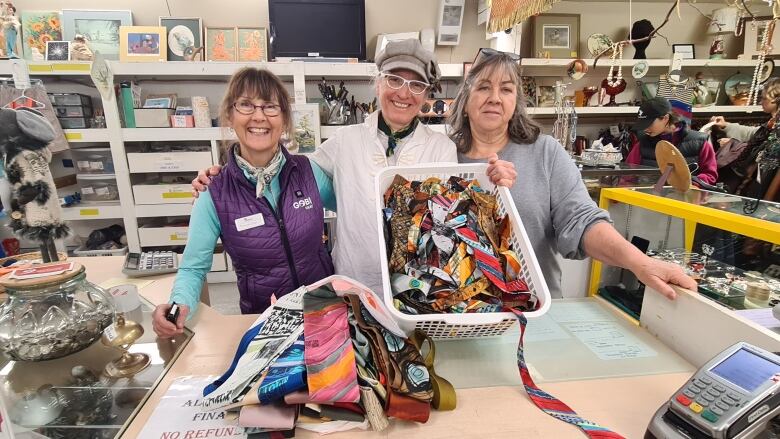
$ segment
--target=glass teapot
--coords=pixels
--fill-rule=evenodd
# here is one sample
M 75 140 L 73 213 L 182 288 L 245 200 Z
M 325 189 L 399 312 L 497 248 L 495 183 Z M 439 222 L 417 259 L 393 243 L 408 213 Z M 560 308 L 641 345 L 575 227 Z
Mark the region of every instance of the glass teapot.
M 84 349 L 100 338 L 104 329 L 113 322 L 114 315 L 113 299 L 107 292 L 86 280 L 85 269 L 81 264 L 73 263 L 72 269 L 52 276 L 24 279 L 11 279 L 12 272 L 0 278 L 0 286 L 4 287 L 10 298 L 0 308 L 0 350 L 16 361 L 37 361 L 59 358 Z M 60 264 L 67 266 L 72 263 L 55 262 L 57 263 L 36 265 L 35 269 L 44 269 Z

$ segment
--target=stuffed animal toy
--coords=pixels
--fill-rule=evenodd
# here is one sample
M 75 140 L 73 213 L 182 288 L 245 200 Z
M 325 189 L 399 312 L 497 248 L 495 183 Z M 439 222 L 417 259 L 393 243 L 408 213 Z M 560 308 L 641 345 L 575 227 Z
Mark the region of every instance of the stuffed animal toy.
M 0 113 L 0 152 L 5 158 L 5 172 L 11 187 L 10 209 L 11 227 L 17 235 L 39 242 L 44 262 L 58 261 L 54 240 L 65 237 L 69 232 L 68 226 L 62 221 L 59 201 L 49 166 L 52 155 L 47 146 L 56 136 L 50 123 L 38 112 L 27 108 L 13 109 L 1 108 Z

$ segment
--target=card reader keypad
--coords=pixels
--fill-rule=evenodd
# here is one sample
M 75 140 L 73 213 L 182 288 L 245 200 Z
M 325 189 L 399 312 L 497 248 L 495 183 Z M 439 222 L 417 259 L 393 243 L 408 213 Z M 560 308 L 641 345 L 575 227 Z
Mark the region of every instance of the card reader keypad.
M 696 414 L 700 414 L 704 419 L 712 423 L 717 422 L 720 417 L 725 415 L 733 407 L 738 406 L 742 399 L 742 396 L 707 377 L 697 377 L 676 396 L 677 402 L 687 407 Z

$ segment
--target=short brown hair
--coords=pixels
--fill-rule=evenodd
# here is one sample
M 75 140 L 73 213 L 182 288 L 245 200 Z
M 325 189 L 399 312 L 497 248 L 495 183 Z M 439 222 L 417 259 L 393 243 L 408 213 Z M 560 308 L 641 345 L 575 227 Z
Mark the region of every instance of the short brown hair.
M 289 139 L 293 139 L 292 132 L 293 125 L 292 118 L 292 110 L 289 95 L 282 81 L 275 75 L 268 70 L 249 67 L 244 67 L 233 74 L 228 84 L 227 89 L 220 106 L 219 113 L 220 126 L 226 127 L 230 125 L 233 106 L 238 99 L 243 96 L 254 99 L 258 98 L 268 102 L 277 102 L 280 107 L 283 120 L 284 131 Z M 223 145 L 228 145 L 233 142 L 224 141 Z

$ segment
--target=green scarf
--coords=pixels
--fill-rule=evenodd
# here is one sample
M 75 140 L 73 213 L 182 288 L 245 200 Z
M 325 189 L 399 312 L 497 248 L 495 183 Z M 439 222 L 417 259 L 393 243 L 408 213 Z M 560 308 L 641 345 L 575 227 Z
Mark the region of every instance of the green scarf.
M 390 157 L 394 154 L 394 150 L 398 142 L 408 136 L 416 129 L 419 120 L 416 116 L 407 127 L 395 132 L 394 133 L 384 119 L 380 111 L 378 122 L 378 128 L 380 131 L 388 136 L 388 144 L 386 152 L 386 157 Z

